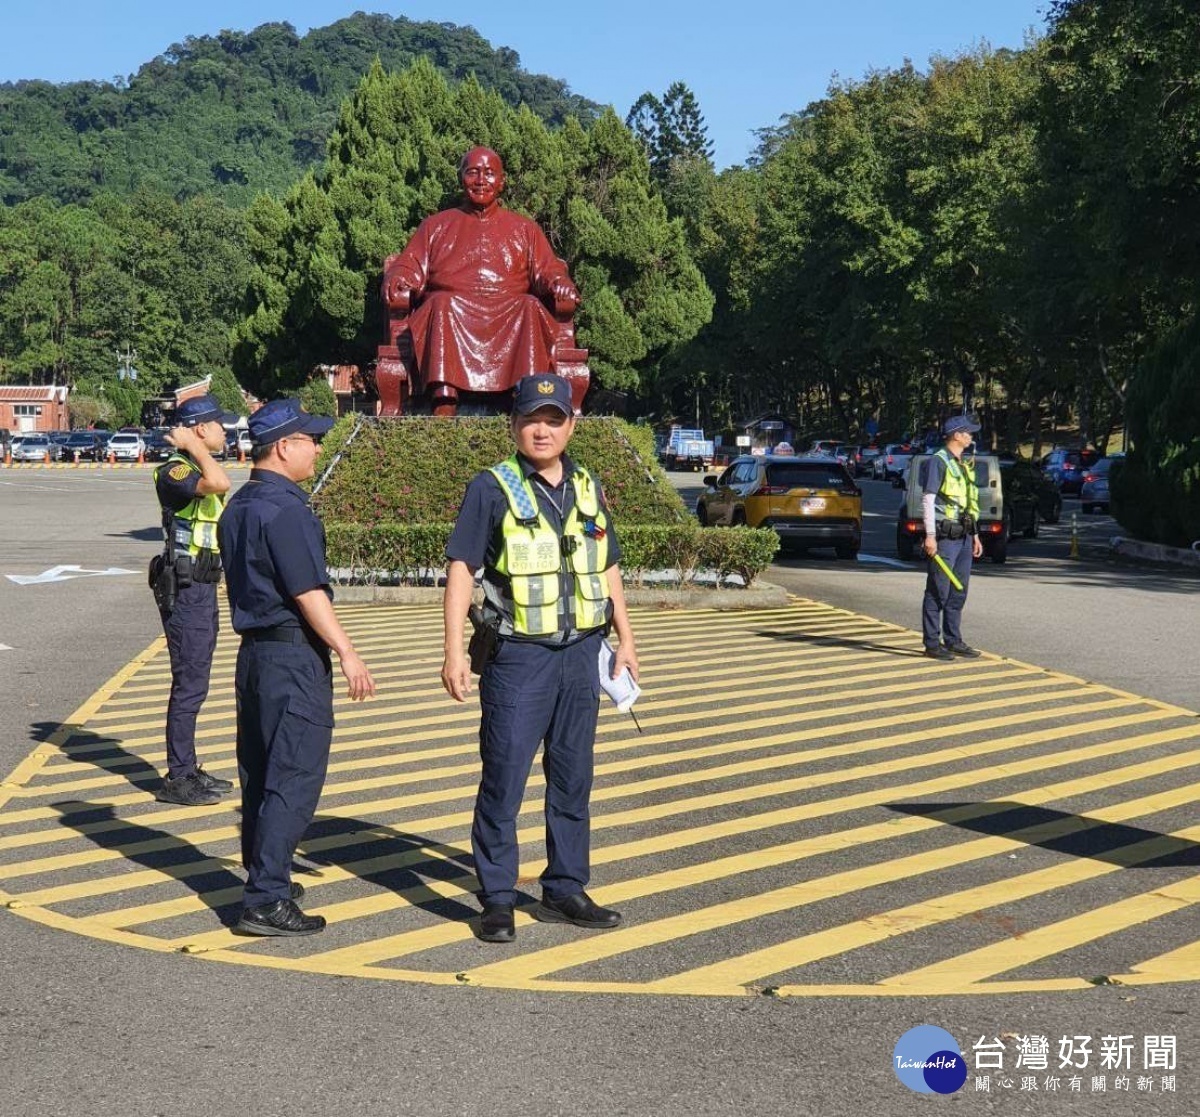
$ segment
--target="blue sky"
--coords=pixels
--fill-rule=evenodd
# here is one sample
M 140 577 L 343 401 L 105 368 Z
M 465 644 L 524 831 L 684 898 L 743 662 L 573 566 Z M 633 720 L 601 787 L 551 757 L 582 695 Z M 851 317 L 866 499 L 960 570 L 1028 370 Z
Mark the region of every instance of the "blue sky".
M 213 34 L 225 28 L 248 30 L 264 22 L 289 21 L 301 33 L 363 10 L 473 26 L 494 45 L 516 49 L 526 70 L 558 76 L 584 97 L 614 105 L 622 116 L 644 90 L 661 94 L 673 80 L 684 80 L 697 95 L 715 145 L 718 167 L 743 162 L 754 147 L 753 131 L 822 96 L 833 74 L 857 78 L 872 68 L 893 68 L 909 58 L 922 67 L 932 54 L 953 54 L 982 40 L 996 47 L 1021 47 L 1028 32 L 1043 32 L 1048 0 L 746 0 L 740 4 L 669 0 L 610 0 L 488 4 L 475 0 L 412 0 L 403 4 L 323 0 L 211 0 L 195 5 L 146 0 L 59 0 L 54 4 L 9 0 L 0 27 L 0 81 L 34 77 L 57 82 L 131 75 L 140 65 L 189 35 Z

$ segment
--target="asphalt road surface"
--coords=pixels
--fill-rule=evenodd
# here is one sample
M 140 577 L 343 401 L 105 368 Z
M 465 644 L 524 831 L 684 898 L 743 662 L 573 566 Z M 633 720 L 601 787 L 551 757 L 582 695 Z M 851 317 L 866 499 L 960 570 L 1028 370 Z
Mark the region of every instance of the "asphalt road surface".
M 326 935 L 290 943 L 235 943 L 220 919 L 236 901 L 236 816 L 223 806 L 181 817 L 151 800 L 166 675 L 144 568 L 157 546 L 157 515 L 144 471 L 0 471 L 0 681 L 0 893 L 21 906 L 0 913 L 0 1112 L 7 1114 L 567 1114 L 914 1113 L 920 1104 L 892 1071 L 896 1041 L 917 1024 L 944 1027 L 969 1055 L 970 1077 L 951 1103 L 988 1113 L 1195 1112 L 1200 1081 L 1194 815 L 1195 671 L 1185 642 L 1198 621 L 1194 578 L 1066 558 L 1065 528 L 1014 546 L 1009 565 L 979 568 L 966 613 L 966 637 L 990 654 L 976 664 L 933 665 L 914 655 L 922 573 L 886 562 L 786 559 L 768 576 L 808 600 L 761 614 L 644 615 L 638 631 L 647 672 L 642 739 L 610 710 L 602 716 L 596 806 L 596 896 L 617 898 L 630 926 L 603 936 L 522 922 L 516 950 L 483 948 L 465 929 L 473 713 L 439 698 L 437 608 L 345 610 L 389 692 L 365 709 L 340 706 L 334 770 L 306 856 L 314 907 L 340 911 Z M 233 712 L 227 677 L 216 678 L 200 742 L 213 770 L 229 771 Z M 891 560 L 897 492 L 869 481 L 867 554 Z M 1090 1064 L 1059 1070 L 1062 1040 L 1090 1036 Z M 1127 1073 L 1099 1065 L 1105 1037 L 1128 1037 Z M 1017 1036 L 1048 1037 L 1046 1072 L 1029 1043 L 1025 1073 L 1016 1067 Z M 536 860 L 540 791 L 534 769 L 527 859 Z M 995 1039 L 1005 1043 L 1005 1071 L 984 1069 Z M 227 676 L 233 641 L 224 641 L 217 668 Z M 1169 1075 L 1164 1036 L 1176 1041 Z

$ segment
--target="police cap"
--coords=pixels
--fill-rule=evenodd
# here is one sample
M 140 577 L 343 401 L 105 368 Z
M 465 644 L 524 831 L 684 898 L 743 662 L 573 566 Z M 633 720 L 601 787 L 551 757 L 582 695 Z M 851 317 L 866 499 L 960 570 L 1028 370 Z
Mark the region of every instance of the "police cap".
M 249 433 L 253 444 L 260 446 L 269 445 L 293 434 L 306 434 L 316 439 L 323 437 L 333 427 L 334 421 L 331 417 L 313 415 L 303 410 L 298 400 L 290 397 L 267 402 L 248 418 Z
M 528 415 L 542 407 L 551 406 L 560 410 L 568 417 L 574 414 L 574 410 L 570 385 L 563 377 L 550 373 L 538 373 L 518 379 L 514 390 L 513 401 L 513 412 L 518 415 Z

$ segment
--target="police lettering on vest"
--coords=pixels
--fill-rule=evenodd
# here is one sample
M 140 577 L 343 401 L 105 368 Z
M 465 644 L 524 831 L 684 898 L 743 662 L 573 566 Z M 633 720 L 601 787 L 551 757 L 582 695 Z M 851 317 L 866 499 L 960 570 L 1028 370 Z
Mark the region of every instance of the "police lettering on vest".
M 570 478 L 576 498 L 559 535 L 540 511 L 534 491 L 523 474 L 518 460 L 515 456 L 489 469 L 505 493 L 508 506 L 501 528 L 503 546 L 495 569 L 507 580 L 512 602 L 511 630 L 513 635 L 535 637 L 573 630 L 584 632 L 606 625 L 609 614 L 609 585 L 606 571 L 609 566 L 608 521 L 602 509 L 594 482 L 588 471 L 576 468 Z M 566 574 L 572 588 L 568 598 L 562 594 L 562 574 Z

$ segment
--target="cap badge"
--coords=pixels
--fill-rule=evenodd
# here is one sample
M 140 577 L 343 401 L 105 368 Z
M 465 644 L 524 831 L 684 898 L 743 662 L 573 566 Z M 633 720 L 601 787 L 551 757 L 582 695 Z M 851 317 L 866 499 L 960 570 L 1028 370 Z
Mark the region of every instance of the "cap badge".
M 543 380 L 538 383 L 538 392 L 543 395 L 551 395 L 554 393 L 555 387 L 553 382 L 548 380 Z

